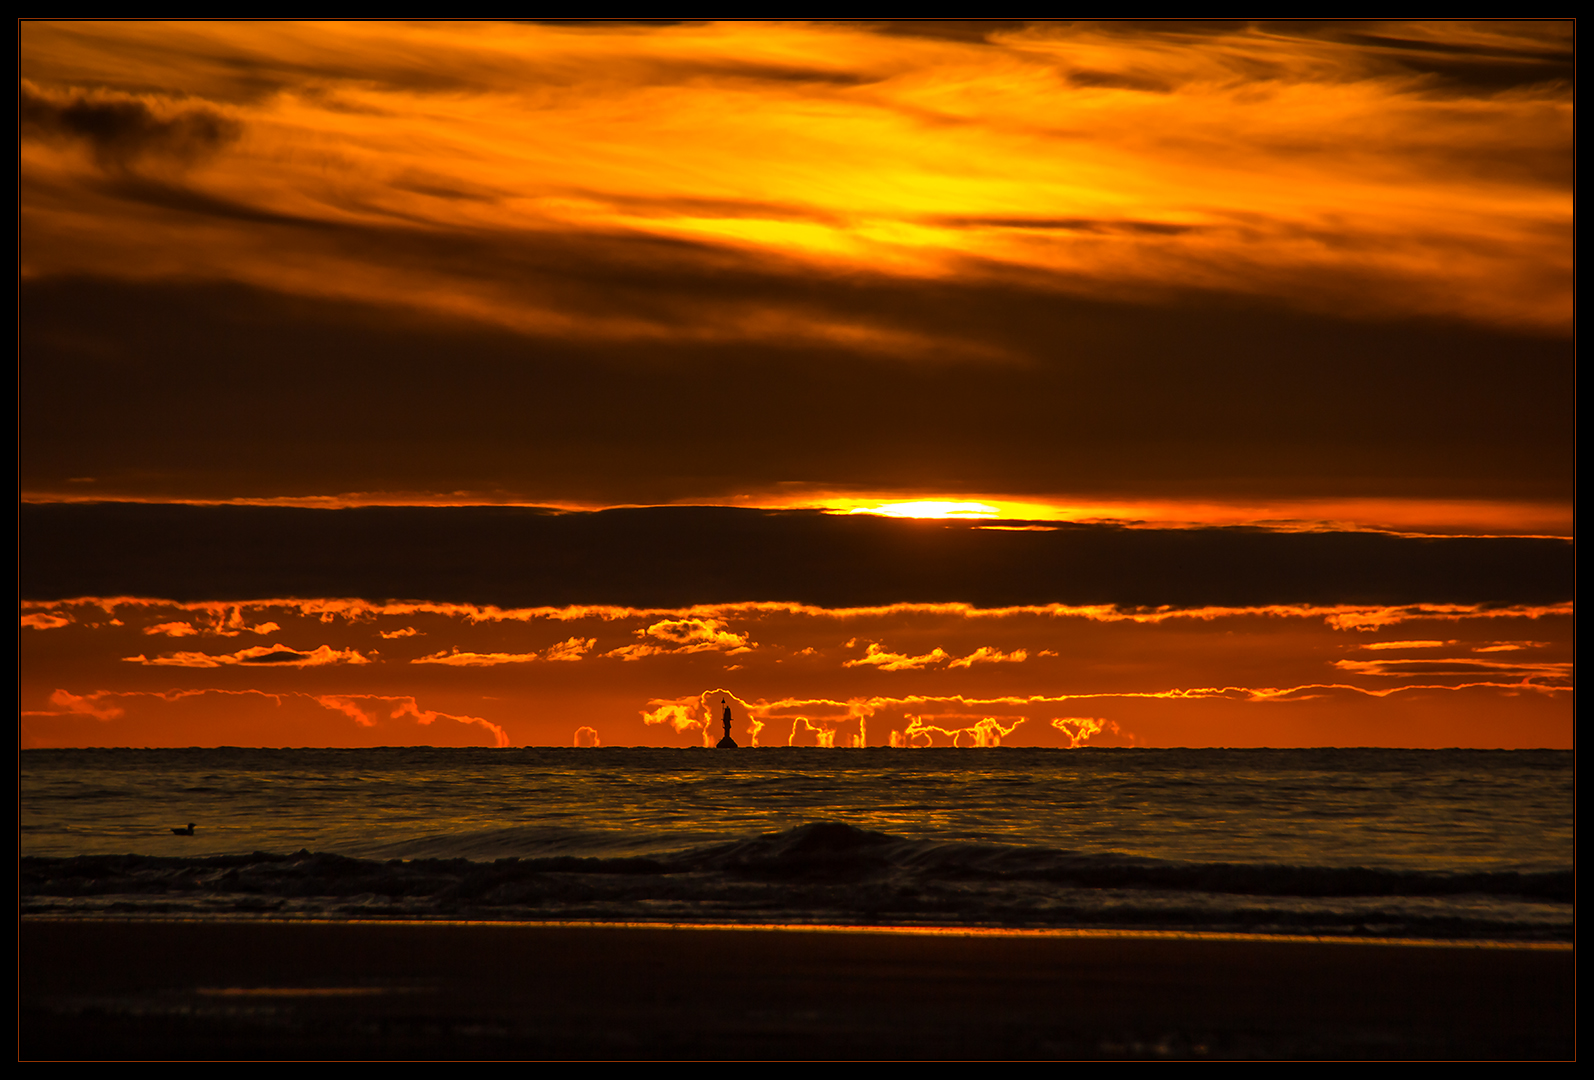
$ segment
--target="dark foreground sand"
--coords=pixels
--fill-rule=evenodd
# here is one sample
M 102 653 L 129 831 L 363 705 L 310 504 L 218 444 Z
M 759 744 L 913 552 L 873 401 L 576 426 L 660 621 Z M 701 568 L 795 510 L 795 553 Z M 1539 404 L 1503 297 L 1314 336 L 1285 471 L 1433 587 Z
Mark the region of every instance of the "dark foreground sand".
M 515 924 L 78 921 L 19 923 L 19 1055 L 24 1059 L 74 1058 L 1273 1058 L 1330 1057 L 1569 1058 L 1575 1055 L 1575 956 L 1570 950 L 1167 938 L 1018 936 Z

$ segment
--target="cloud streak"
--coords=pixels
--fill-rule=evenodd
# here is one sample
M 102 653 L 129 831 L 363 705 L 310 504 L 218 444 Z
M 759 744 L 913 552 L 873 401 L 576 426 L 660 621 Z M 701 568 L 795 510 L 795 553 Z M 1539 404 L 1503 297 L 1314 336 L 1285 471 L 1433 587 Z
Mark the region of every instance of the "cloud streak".
M 1043 532 L 990 531 L 970 521 L 919 521 L 870 516 L 702 507 L 664 507 L 573 513 L 514 507 L 368 507 L 337 510 L 129 504 L 24 504 L 21 515 L 22 596 L 42 600 L 85 595 L 145 595 L 209 601 L 257 596 L 357 596 L 376 603 L 399 598 L 516 607 L 588 604 L 673 608 L 694 604 L 776 600 L 837 607 L 940 601 L 997 607 L 1053 603 L 1131 607 L 1263 606 L 1268 604 L 1557 603 L 1572 598 L 1573 547 L 1568 540 L 1524 537 L 1406 537 L 1374 533 L 1280 533 L 1242 529 L 1132 529 L 1064 524 Z M 713 644 L 707 628 L 661 625 L 645 634 L 656 648 L 752 647 L 749 642 Z
M 573 637 L 540 652 L 515 653 L 499 652 L 461 652 L 458 647 L 410 660 L 410 664 L 435 664 L 464 667 L 486 667 L 507 664 L 518 664 L 536 661 L 571 662 L 581 660 L 593 647 L 596 639 Z
M 928 279 L 1001 266 L 1044 272 L 1071 289 L 1154 290 L 1173 277 L 1309 303 L 1397 304 L 1472 318 L 1565 325 L 1569 297 L 1523 271 L 1525 246 L 1548 268 L 1567 264 L 1570 25 L 1389 24 L 1389 33 L 1324 35 L 1283 25 L 1198 34 L 1152 25 L 1030 25 L 976 43 L 882 36 L 866 26 L 726 24 L 649 29 L 387 24 L 258 26 L 220 23 L 158 27 L 25 25 L 21 42 L 32 132 L 70 131 L 118 160 L 147 148 L 216 147 L 251 133 L 195 187 L 208 198 L 297 223 L 279 259 L 257 258 L 230 270 L 275 287 L 299 288 L 290 265 L 308 255 L 342 271 L 320 279 L 356 296 L 406 295 L 519 325 L 553 322 L 585 334 L 677 329 L 680 312 L 634 309 L 629 320 L 572 319 L 542 297 L 434 260 L 381 264 L 322 243 L 318 226 L 542 235 L 578 229 L 847 268 L 865 266 Z M 204 229 L 229 223 L 196 200 L 153 260 L 215 273 L 225 262 Z M 738 336 L 759 336 L 801 324 L 774 311 L 721 309 L 714 321 Z M 160 120 L 146 101 L 110 88 L 91 101 L 77 86 L 140 86 L 205 104 Z M 1546 76 L 1538 81 L 1444 80 L 1433 64 L 1459 51 L 1476 67 Z M 867 344 L 880 333 L 865 321 L 819 319 L 818 330 Z M 82 247 L 56 255 L 60 268 L 102 269 Z M 191 61 L 170 64 L 176 41 Z M 261 76 L 240 83 L 227 67 Z
M 228 654 L 211 654 L 195 651 L 180 651 L 149 658 L 142 654 L 122 658 L 124 662 L 153 666 L 208 668 L 236 665 L 304 668 L 331 665 L 363 665 L 371 662 L 364 654 L 352 648 L 338 649 L 323 645 L 306 652 L 278 644 L 270 646 L 253 646 Z
M 989 646 L 982 646 L 963 657 L 953 657 L 939 646 L 928 653 L 915 656 L 887 651 L 877 642 L 871 642 L 866 645 L 865 656 L 843 662 L 844 667 L 874 666 L 883 671 L 915 670 L 944 664 L 947 669 L 968 668 L 978 663 L 1022 662 L 1028 658 L 1028 651 L 1020 648 L 1009 653 Z
M 479 725 L 494 737 L 494 745 L 502 747 L 510 745 L 508 735 L 502 727 L 483 718 L 463 715 L 455 715 L 421 708 L 413 697 L 369 695 L 322 695 L 314 699 L 324 707 L 342 713 L 362 727 L 373 728 L 378 726 L 384 714 L 387 720 L 411 720 L 422 726 L 428 726 L 441 719 L 452 720 L 460 724 Z

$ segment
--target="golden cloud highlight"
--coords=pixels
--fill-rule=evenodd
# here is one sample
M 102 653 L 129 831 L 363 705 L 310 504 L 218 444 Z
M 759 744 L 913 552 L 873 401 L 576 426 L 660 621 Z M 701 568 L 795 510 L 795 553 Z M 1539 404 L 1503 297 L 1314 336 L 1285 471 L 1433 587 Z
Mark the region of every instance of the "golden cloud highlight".
M 1528 745 L 1556 745 L 1571 728 L 1573 606 L 1359 605 L 1171 609 L 1045 606 L 981 609 L 962 604 L 907 604 L 833 610 L 790 603 L 749 603 L 664 610 L 598 606 L 501 609 L 452 604 L 381 604 L 335 599 L 270 600 L 201 605 L 137 598 L 91 598 L 23 604 L 23 612 L 74 626 L 72 635 L 23 635 L 25 745 L 145 739 L 164 745 L 281 745 L 290 735 L 312 746 L 388 740 L 390 702 L 427 700 L 453 718 L 486 716 L 523 742 L 569 745 L 574 727 L 591 726 L 609 742 L 690 745 L 719 741 L 719 696 L 733 707 L 736 740 L 744 745 L 855 746 L 895 742 L 899 745 L 1207 745 L 1210 738 L 1264 746 L 1271 737 L 1378 739 L 1377 716 L 1401 717 L 1395 737 L 1438 746 L 1454 724 L 1458 746 L 1480 737 L 1491 709 Z M 211 705 L 176 710 L 136 708 L 103 728 L 94 713 L 126 705 L 101 689 L 109 685 L 143 693 L 166 689 L 172 683 L 257 683 L 320 695 L 291 716 Z M 321 640 L 315 651 L 270 643 L 213 654 L 206 650 L 132 655 L 167 624 L 217 625 L 281 622 L 289 640 Z M 738 686 L 676 697 L 734 659 L 746 667 L 722 676 Z M 628 664 L 605 652 L 615 646 L 655 649 L 656 663 Z M 1331 713 L 1343 713 L 1354 736 L 1316 735 Z M 338 733 L 313 717 L 329 707 L 354 724 Z M 393 742 L 428 737 L 408 714 Z M 1406 703 L 1377 711 L 1356 703 L 1402 696 Z M 243 671 L 274 666 L 280 674 L 250 679 Z M 458 731 L 433 740 L 447 745 L 466 741 Z M 384 639 L 382 633 L 408 627 L 416 634 Z
M 760 734 L 766 725 L 757 706 L 722 688 L 714 688 L 693 696 L 670 699 L 651 699 L 648 704 L 653 708 L 643 710 L 640 714 L 645 725 L 654 726 L 667 725 L 678 734 L 699 731 L 703 747 L 714 747 L 719 737 L 717 733 L 722 706 L 717 707 L 717 702 L 733 703 L 733 724 L 738 718 L 747 724 L 747 747 L 757 747 Z M 740 718 L 734 717 L 735 711 L 740 711 Z
M 1366 650 L 1421 649 L 1442 647 L 1455 643 L 1450 641 L 1425 639 L 1423 640 L 1389 641 L 1360 644 L 1359 648 Z
M 176 621 L 157 624 L 143 628 L 141 632 L 146 635 L 162 635 L 173 637 L 193 636 L 199 633 L 189 621 Z
M 467 667 L 483 667 L 539 661 L 568 662 L 581 660 L 595 644 L 596 639 L 573 637 L 540 652 L 516 653 L 494 652 L 490 653 L 462 652 L 458 647 L 411 660 L 410 664 L 436 664 Z
M 115 696 L 108 692 L 102 691 L 87 695 L 75 695 L 63 689 L 58 689 L 50 696 L 50 702 L 64 712 L 89 715 L 101 720 L 111 720 L 125 715 L 125 710 L 120 706 L 112 704 L 104 705 L 99 704 L 101 698 Z M 38 712 L 30 715 L 40 715 Z
M 142 654 L 121 658 L 125 662 L 137 663 L 148 666 L 167 666 L 197 668 L 213 668 L 232 665 L 295 667 L 299 668 L 343 664 L 364 665 L 372 661 L 354 648 L 337 649 L 324 645 L 306 652 L 278 644 L 271 646 L 258 646 L 246 648 L 230 654 L 212 654 L 190 651 L 179 652 L 148 658 Z
M 1061 717 L 1050 720 L 1050 725 L 1059 731 L 1069 740 L 1068 749 L 1076 748 L 1086 745 L 1090 738 L 1105 731 L 1120 735 L 1120 728 L 1116 721 L 1097 718 L 1081 717 Z M 1132 744 L 1133 736 L 1126 736 Z
M 375 727 L 378 721 L 377 715 L 385 711 L 388 719 L 412 719 L 418 724 L 427 726 L 442 718 L 465 724 L 479 725 L 492 734 L 498 747 L 510 746 L 509 738 L 503 727 L 483 718 L 421 709 L 413 696 L 357 695 L 315 695 L 314 699 L 325 707 L 344 714 L 363 727 Z
M 1387 23 L 1357 34 L 1252 25 L 1196 32 L 1174 24 L 1052 23 L 989 33 L 976 42 L 884 33 L 867 24 L 697 24 L 653 27 L 443 23 L 22 23 L 18 72 L 32 107 L 21 128 L 23 273 L 232 279 L 290 292 L 390 303 L 392 297 L 526 331 L 595 337 L 812 340 L 907 355 L 990 356 L 990 345 L 913 334 L 870 312 L 817 311 L 802 302 L 728 296 L 614 308 L 551 273 L 528 281 L 524 260 L 406 258 L 406 246 L 434 236 L 532 246 L 576 236 L 647 240 L 649 255 L 921 279 L 1015 276 L 1052 289 L 1139 298 L 1190 286 L 1280 299 L 1304 307 L 1383 316 L 1437 315 L 1563 331 L 1571 324 L 1573 94 L 1568 78 L 1517 86 L 1449 85 L 1398 62 L 1403 55 L 1499 64 L 1501 56 L 1571 57 L 1574 23 Z M 159 179 L 181 201 L 230 211 L 186 214 L 142 200 L 105 178 Z M 120 110 L 121 126 L 73 124 L 72 107 Z M 360 229 L 389 239 L 385 258 L 345 239 Z
M 702 729 L 706 721 L 696 713 L 699 703 L 694 697 L 669 701 L 653 700 L 648 703 L 655 708 L 649 710 L 643 710 L 641 714 L 644 724 L 651 726 L 667 724 L 678 733 L 689 730 Z
M 230 690 L 213 688 L 163 691 L 98 691 L 85 695 L 76 695 L 64 689 L 57 689 L 50 697 L 50 702 L 59 707 L 54 710 L 23 710 L 20 715 L 42 717 L 82 714 L 109 721 L 126 716 L 126 709 L 120 705 L 99 703 L 107 699 L 152 699 L 170 703 L 212 694 L 228 696 L 258 697 L 280 705 L 284 696 L 304 696 L 291 693 L 286 695 L 255 690 Z
M 409 745 L 426 742 L 444 745 L 477 745 L 484 737 L 497 747 L 510 745 L 505 729 L 483 718 L 422 709 L 412 696 L 358 694 L 322 695 L 297 691 L 277 693 L 251 689 L 101 690 L 81 695 L 60 688 L 50 697 L 54 709 L 23 711 L 22 746 L 120 745 L 169 746 L 212 745 L 270 746 Z M 445 718 L 482 732 L 475 736 L 417 739 L 416 732 Z M 350 721 L 363 734 L 355 738 L 329 728 L 324 719 L 329 711 Z M 69 723 L 76 717 L 94 718 L 98 734 Z
M 869 642 L 864 657 L 843 661 L 843 667 L 873 666 L 885 671 L 917 670 L 942 664 L 948 669 L 968 668 L 977 663 L 1024 662 L 1028 657 L 1028 650 L 1022 649 L 1006 652 L 990 646 L 982 646 L 964 657 L 954 658 L 939 646 L 928 653 L 915 656 L 887 651 L 879 643 Z
M 986 717 L 969 726 L 958 728 L 947 728 L 927 723 L 920 717 L 910 717 L 906 729 L 901 732 L 892 730 L 890 746 L 897 747 L 932 746 L 934 734 L 947 737 L 953 747 L 964 745 L 962 741 L 966 735 L 970 747 L 992 747 L 1001 745 L 1001 738 L 1012 734 L 1028 718 L 1020 717 L 1004 728 L 995 717 Z
M 943 663 L 949 659 L 948 653 L 938 647 L 926 654 L 915 656 L 885 651 L 878 643 L 871 642 L 867 646 L 864 657 L 843 662 L 843 667 L 874 666 L 884 671 L 912 670 Z
M 737 634 L 728 630 L 723 620 L 711 617 L 686 616 L 679 618 L 661 620 L 634 632 L 636 637 L 657 639 L 665 644 L 647 641 L 614 649 L 603 655 L 629 661 L 651 656 L 673 654 L 688 654 L 713 651 L 734 655 L 751 652 L 757 645 L 747 633 Z
M 1429 677 L 1452 676 L 1463 677 L 1485 675 L 1516 676 L 1520 684 L 1551 689 L 1571 689 L 1574 665 L 1569 662 L 1522 663 L 1492 662 L 1469 657 L 1455 658 L 1425 658 L 1380 659 L 1365 661 L 1342 659 L 1334 662 L 1334 666 L 1356 674 L 1385 677 Z
M 702 731 L 704 744 L 710 746 L 718 714 L 713 703 L 722 697 L 733 702 L 749 725 L 749 746 L 758 746 L 758 735 L 767 728 L 786 731 L 785 745 L 811 745 L 826 748 L 868 746 L 869 720 L 913 707 L 919 715 L 904 714 L 905 730 L 891 730 L 887 744 L 894 747 L 931 746 L 938 735 L 950 746 L 997 747 L 1003 738 L 1012 734 L 1029 716 L 1011 714 L 1014 706 L 1048 705 L 1068 699 L 1040 696 L 973 699 L 958 695 L 940 696 L 858 697 L 842 700 L 822 698 L 743 699 L 722 689 L 707 690 L 694 697 L 649 702 L 655 709 L 643 714 L 646 724 L 670 723 L 677 732 Z M 1004 712 L 1005 716 L 969 715 L 976 712 Z M 948 724 L 948 720 L 972 720 L 963 724 Z
M 1320 619 L 1334 630 L 1373 631 L 1422 619 L 1455 622 L 1477 619 L 1535 619 L 1574 615 L 1574 603 L 1492 605 L 1415 603 L 1406 605 L 1308 604 L 1134 608 L 1111 605 L 1046 604 L 981 607 L 961 602 L 905 603 L 837 608 L 782 601 L 757 601 L 656 608 L 588 604 L 515 608 L 459 603 L 404 602 L 376 603 L 356 598 L 265 598 L 239 603 L 185 602 L 149 597 L 117 596 L 21 601 L 24 618 L 34 615 L 68 618 L 67 609 L 92 606 L 108 615 L 145 609 L 232 614 L 247 611 L 280 611 L 330 623 L 339 619 L 355 622 L 433 614 L 473 624 L 509 622 L 654 619 L 667 621 L 696 620 L 720 625 L 730 619 L 781 614 L 840 620 L 892 616 L 946 616 L 964 619 L 1003 619 L 1021 615 L 1042 615 L 1062 619 L 1151 624 L 1188 619 L 1204 621 L 1253 616 L 1286 619 Z M 722 641 L 756 647 L 732 633 Z
M 981 646 L 972 653 L 964 657 L 952 660 L 947 665 L 949 669 L 972 667 L 975 663 L 1020 663 L 1026 661 L 1029 655 L 1026 649 L 1018 649 L 1008 652 L 988 646 Z

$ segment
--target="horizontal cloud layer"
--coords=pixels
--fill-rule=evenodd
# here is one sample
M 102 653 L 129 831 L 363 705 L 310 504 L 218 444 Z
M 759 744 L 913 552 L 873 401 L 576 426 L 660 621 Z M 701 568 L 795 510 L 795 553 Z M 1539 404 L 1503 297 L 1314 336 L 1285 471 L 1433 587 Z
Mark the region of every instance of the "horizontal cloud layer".
M 229 506 L 94 505 L 54 504 L 21 507 L 21 596 L 31 600 L 134 594 L 203 601 L 285 596 L 448 601 L 509 607 L 580 604 L 674 607 L 694 604 L 770 600 L 844 607 L 953 600 L 985 607 L 1043 604 L 1161 606 L 1300 604 L 1556 603 L 1573 597 L 1573 547 L 1564 540 L 1526 538 L 1414 538 L 1372 533 L 1276 533 L 1239 529 L 1151 530 L 1070 525 L 1037 532 L 981 529 L 976 523 L 691 507 L 563 513 L 514 508 L 362 508 L 319 510 Z M 656 648 L 737 648 L 709 624 L 661 623 L 646 632 Z
M 405 741 L 475 741 L 496 730 L 512 744 L 568 745 L 582 730 L 584 745 L 698 745 L 719 740 L 720 697 L 733 708 L 738 741 L 745 745 L 881 746 L 960 745 L 1569 745 L 1573 697 L 1573 605 L 1277 605 L 1259 608 L 971 607 L 960 604 L 905 604 L 839 609 L 771 602 L 653 609 L 595 606 L 508 608 L 316 598 L 221 603 L 102 597 L 23 603 L 21 696 L 25 745 L 364 745 L 388 732 Z M 278 625 L 280 642 L 320 642 L 315 649 L 260 645 L 238 649 L 233 625 Z M 192 625 L 179 651 L 148 655 L 152 628 Z M 402 706 L 417 727 L 389 724 L 378 711 Z M 429 725 L 432 714 L 457 718 L 477 729 Z M 266 699 L 288 710 L 273 720 Z

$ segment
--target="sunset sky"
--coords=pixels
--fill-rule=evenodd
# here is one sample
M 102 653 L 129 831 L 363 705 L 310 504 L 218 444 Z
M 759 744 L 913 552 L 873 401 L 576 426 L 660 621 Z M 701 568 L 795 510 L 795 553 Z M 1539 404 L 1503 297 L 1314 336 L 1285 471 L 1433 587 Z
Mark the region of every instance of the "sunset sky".
M 732 704 L 742 745 L 1571 746 L 1575 391 L 1573 320 L 1573 25 L 1569 22 L 523 24 L 26 22 L 20 25 L 19 447 L 22 746 L 700 745 L 717 739 L 720 697 Z

